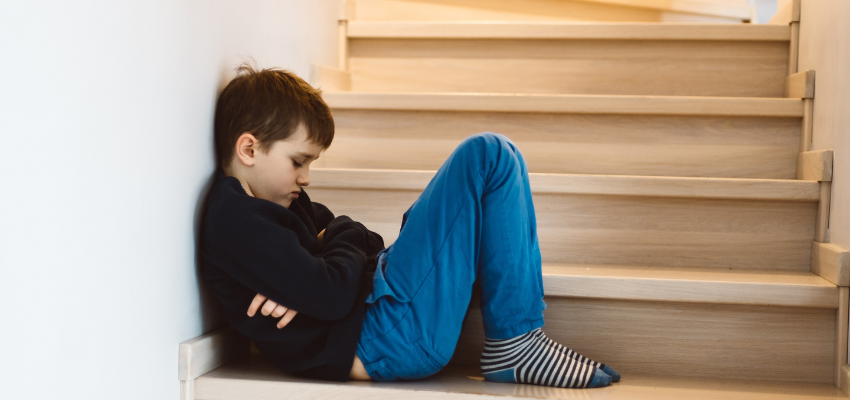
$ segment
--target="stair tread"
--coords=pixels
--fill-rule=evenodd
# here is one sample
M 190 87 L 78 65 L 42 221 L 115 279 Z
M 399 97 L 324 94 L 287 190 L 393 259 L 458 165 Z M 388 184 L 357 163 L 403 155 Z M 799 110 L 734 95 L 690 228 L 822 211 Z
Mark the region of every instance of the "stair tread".
M 477 39 L 615 39 L 638 40 L 733 40 L 788 41 L 791 35 L 790 27 L 786 25 L 664 22 L 583 22 L 561 21 L 349 21 L 347 30 L 348 38 L 412 38 Z
M 700 115 L 803 117 L 803 103 L 802 99 L 776 98 L 687 96 L 564 94 L 484 93 L 458 92 L 410 93 L 367 92 L 325 92 L 323 98 L 332 109 L 429 110 L 574 113 L 613 114 Z
M 794 271 L 681 267 L 593 264 L 568 264 L 544 263 L 542 267 L 544 290 L 547 296 L 558 296 L 618 299 L 717 303 L 838 308 L 838 287 L 825 279 L 809 271 Z
M 528 173 L 532 192 L 539 193 L 614 195 L 731 199 L 747 199 L 801 201 L 818 201 L 820 194 L 819 182 L 798 180 L 733 178 L 610 175 Z M 321 188 L 423 190 L 437 171 L 330 168 L 313 168 L 312 173 L 315 178 L 312 186 Z
M 558 398 L 654 400 L 673 399 L 725 399 L 729 400 L 840 399 L 846 399 L 846 395 L 832 384 L 823 384 L 731 379 L 676 377 L 649 375 L 619 371 L 623 376 L 621 381 L 604 388 L 582 389 L 562 389 L 535 385 L 498 383 L 484 381 L 477 367 L 451 363 L 433 376 L 420 380 L 388 382 L 362 381 L 334 382 L 300 378 L 278 370 L 259 354 L 249 354 L 197 378 L 194 384 L 195 398 L 234 400 L 264 398 L 330 398 L 334 397 L 357 398 L 396 398 L 402 396 L 411 399 L 446 397 L 483 399 L 490 398 Z
M 393 2 L 356 0 L 354 19 L 365 21 L 454 20 L 452 21 L 488 20 L 595 21 L 606 21 L 609 15 L 591 11 L 603 7 L 610 12 L 615 9 L 612 21 L 632 21 L 624 18 L 642 18 L 633 21 L 658 21 L 661 15 L 647 15 L 647 11 L 671 13 L 675 16 L 720 18 L 727 20 L 717 22 L 736 23 L 751 19 L 751 8 L 744 2 L 710 2 L 687 0 L 584 0 L 577 6 L 574 2 L 528 1 L 515 3 L 505 2 L 489 5 L 474 1 L 454 2 L 449 10 L 433 2 L 419 2 L 414 7 L 408 2 Z M 581 12 L 588 3 L 595 3 L 589 11 Z M 639 15 L 633 14 L 639 10 Z
M 750 14 L 751 10 L 749 6 L 742 4 L 737 4 L 729 2 L 725 3 L 699 2 L 684 1 L 656 0 L 591 0 L 592 2 L 630 7 L 643 8 L 664 11 L 690 13 L 742 19 L 745 20 L 752 18 Z

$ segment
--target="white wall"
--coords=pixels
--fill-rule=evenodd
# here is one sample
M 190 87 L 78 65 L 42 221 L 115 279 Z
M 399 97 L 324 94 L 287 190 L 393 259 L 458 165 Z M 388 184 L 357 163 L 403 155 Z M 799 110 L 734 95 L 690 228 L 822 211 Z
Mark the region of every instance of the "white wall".
M 336 66 L 336 0 L 222 1 L 176 0 L 48 1 L 4 1 L 0 8 L 0 135 L 2 190 L 0 194 L 0 337 L 0 399 L 178 399 L 177 360 L 179 342 L 198 336 L 223 322 L 209 294 L 201 292 L 196 271 L 194 244 L 196 206 L 213 169 L 212 120 L 216 95 L 242 57 L 253 56 L 262 67 L 277 66 L 291 69 L 306 79 L 310 62 Z
M 802 71 L 810 69 L 816 70 L 816 87 L 814 104 L 813 135 L 813 150 L 834 149 L 833 177 L 829 229 L 829 241 L 850 250 L 850 3 L 846 0 L 803 0 L 801 10 L 799 59 L 798 70 Z
M 830 215 L 827 241 L 850 250 L 850 3 L 846 0 L 802 0 L 801 6 L 800 36 L 798 70 L 802 71 L 812 69 L 816 71 L 812 146 L 814 150 L 833 149 L 834 154 L 833 177 L 831 189 Z M 850 359 L 850 347 L 848 347 L 848 359 Z
M 748 2 L 751 7 L 755 7 L 755 19 L 750 22 L 753 23 L 759 23 L 761 24 L 768 23 L 771 18 L 777 13 L 778 8 L 778 4 L 788 0 L 749 0 Z

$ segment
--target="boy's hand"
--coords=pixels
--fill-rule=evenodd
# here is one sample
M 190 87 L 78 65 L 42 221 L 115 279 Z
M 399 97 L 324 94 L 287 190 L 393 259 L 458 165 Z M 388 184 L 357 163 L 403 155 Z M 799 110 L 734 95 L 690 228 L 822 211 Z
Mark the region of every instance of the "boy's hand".
M 323 235 L 325 231 L 325 229 L 324 229 L 318 234 L 317 238 L 320 243 L 324 244 L 323 241 Z
M 297 313 L 297 311 L 293 309 L 289 309 L 269 299 L 263 295 L 258 293 L 253 300 L 249 308 L 247 313 L 249 317 L 253 317 L 258 309 L 259 309 L 261 304 L 265 303 L 261 309 L 261 313 L 266 316 L 270 315 L 275 318 L 284 317 L 277 323 L 277 328 L 280 329 L 284 327 L 294 318 Z

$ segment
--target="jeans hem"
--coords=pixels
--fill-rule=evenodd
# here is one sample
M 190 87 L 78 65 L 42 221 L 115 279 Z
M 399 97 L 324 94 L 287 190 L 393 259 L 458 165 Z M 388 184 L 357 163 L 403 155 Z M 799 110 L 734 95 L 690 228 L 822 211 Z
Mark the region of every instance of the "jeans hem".
M 509 339 L 523 334 L 544 326 L 544 318 L 540 318 L 533 320 L 528 320 L 512 327 L 494 331 L 485 329 L 485 337 L 489 339 L 499 340 L 504 339 Z

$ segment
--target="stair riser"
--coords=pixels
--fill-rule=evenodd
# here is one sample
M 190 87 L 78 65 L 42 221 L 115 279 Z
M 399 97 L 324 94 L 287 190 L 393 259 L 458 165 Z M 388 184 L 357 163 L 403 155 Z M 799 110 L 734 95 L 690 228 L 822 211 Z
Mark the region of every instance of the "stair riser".
M 800 118 L 762 117 L 731 117 L 591 114 L 365 110 L 361 109 L 333 109 L 336 131 L 333 144 L 314 165 L 332 168 L 418 169 L 436 170 L 463 139 L 478 132 L 491 131 L 506 135 L 520 148 L 531 172 L 553 173 L 788 179 L 795 179 L 801 127 Z
M 733 97 L 783 97 L 789 46 L 787 41 L 603 40 L 555 40 L 441 39 L 349 39 L 350 56 L 349 61 L 353 91 L 423 92 L 565 93 L 580 94 L 728 96 Z
M 355 10 L 356 20 L 385 21 L 445 21 L 449 20 L 464 21 L 592 21 L 625 22 L 738 22 L 749 17 L 736 11 L 742 6 L 704 7 L 703 15 L 668 11 L 656 9 L 619 6 L 611 4 L 576 1 L 516 0 L 508 2 L 497 2 L 477 0 L 425 1 L 357 0 Z
M 809 271 L 817 203 L 809 202 L 694 199 L 638 196 L 535 194 L 533 198 L 537 219 L 538 238 L 544 262 L 570 263 L 761 269 Z M 382 235 L 387 246 L 397 238 L 403 214 L 422 192 L 411 190 L 374 190 L 332 189 L 312 187 L 307 190 L 312 200 L 325 204 L 338 215 L 347 215 Z
M 835 310 L 806 308 L 629 301 L 546 297 L 545 323 L 543 330 L 550 338 L 573 349 L 590 358 L 610 365 L 626 377 L 631 373 L 723 378 L 741 378 L 814 383 L 832 383 L 834 354 Z M 484 338 L 477 296 L 474 297 L 451 363 L 478 364 Z

